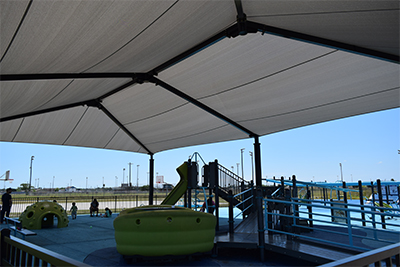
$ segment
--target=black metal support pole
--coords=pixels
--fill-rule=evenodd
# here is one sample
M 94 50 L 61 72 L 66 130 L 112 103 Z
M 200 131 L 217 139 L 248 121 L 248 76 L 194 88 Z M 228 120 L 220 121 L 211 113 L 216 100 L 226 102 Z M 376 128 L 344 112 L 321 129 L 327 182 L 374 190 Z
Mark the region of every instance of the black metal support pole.
M 359 193 L 359 199 L 361 207 L 362 224 L 364 226 L 366 226 L 365 218 L 364 207 L 363 208 L 364 202 L 363 194 L 362 181 L 360 180 L 358 181 Z
M 294 174 L 292 177 L 293 190 L 292 188 L 292 198 L 296 198 L 292 201 L 293 203 L 294 221 L 293 220 L 294 227 L 294 231 L 297 233 L 298 230 L 297 227 L 299 219 L 299 206 L 297 205 L 298 199 L 297 201 L 298 193 L 296 176 Z
M 233 203 L 233 195 L 232 190 L 229 190 L 228 194 L 229 202 L 229 234 L 233 234 L 234 232 L 234 226 Z
M 343 191 L 343 195 L 344 203 L 347 204 L 348 202 L 347 198 L 347 194 L 346 191 Z M 344 180 L 342 183 L 342 188 L 345 189 L 347 188 L 346 183 Z M 346 205 L 343 207 L 346 209 L 345 214 L 346 219 L 348 216 L 347 215 L 348 211 L 347 210 L 348 206 Z M 351 223 L 350 222 L 346 220 L 347 224 Z
M 376 211 L 374 207 L 375 207 L 375 198 L 374 193 L 375 195 L 374 189 L 374 185 L 372 181 L 371 182 L 371 188 L 372 204 L 373 209 L 372 207 L 373 214 L 372 212 L 371 216 L 373 216 L 373 228 L 376 228 L 375 219 L 375 211 Z
M 383 207 L 383 201 L 382 190 L 381 183 L 380 179 L 377 179 L 377 187 L 379 202 L 379 206 L 382 207 Z M 385 229 L 386 229 L 385 216 L 383 215 L 381 215 L 382 228 Z M 386 211 L 384 210 L 379 210 L 384 213 Z
M 265 234 L 264 225 L 263 199 L 262 190 L 262 184 L 261 161 L 261 152 L 260 148 L 259 137 L 255 135 L 254 140 L 254 149 L 255 161 L 256 195 L 257 210 L 258 220 L 258 237 L 259 241 L 258 245 L 260 250 L 260 261 L 264 261 Z
M 210 177 L 212 176 L 213 183 L 214 187 L 215 199 L 215 209 L 217 221 L 216 226 L 216 231 L 219 231 L 219 175 L 218 164 L 218 160 L 216 160 L 212 163 L 210 163 Z
M 149 193 L 149 205 L 153 205 L 153 201 L 154 185 L 154 163 L 153 154 L 150 154 L 150 170 Z

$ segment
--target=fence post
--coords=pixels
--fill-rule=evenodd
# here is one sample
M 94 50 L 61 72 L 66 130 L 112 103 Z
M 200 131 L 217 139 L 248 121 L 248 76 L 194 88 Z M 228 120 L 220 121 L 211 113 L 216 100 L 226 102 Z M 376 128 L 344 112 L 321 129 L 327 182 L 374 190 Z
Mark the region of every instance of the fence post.
M 66 196 L 65 210 L 67 210 L 67 207 L 68 203 L 67 205 L 68 201 L 68 196 Z
M 136 195 L 136 207 L 138 207 L 138 195 Z
M 117 210 L 117 196 L 115 196 L 115 209 L 114 211 L 116 214 Z
M 228 220 L 229 226 L 229 234 L 233 234 L 234 232 L 234 227 L 233 210 L 233 195 L 232 190 L 230 190 L 228 191 L 229 207 L 229 222 Z

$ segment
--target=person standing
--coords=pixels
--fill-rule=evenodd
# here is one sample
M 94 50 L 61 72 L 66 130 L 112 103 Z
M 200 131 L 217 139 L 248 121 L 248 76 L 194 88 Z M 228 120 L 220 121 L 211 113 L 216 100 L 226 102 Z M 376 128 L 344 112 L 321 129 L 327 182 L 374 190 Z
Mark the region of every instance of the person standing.
M 90 216 L 93 217 L 93 213 L 96 212 L 96 216 L 98 216 L 99 206 L 99 202 L 96 200 L 98 199 L 94 199 L 91 204 L 90 209 Z
M 71 214 L 72 220 L 76 219 L 77 213 L 78 208 L 77 207 L 75 203 L 76 202 L 72 202 L 72 206 L 70 210 L 71 212 Z
M 4 194 L 2 196 L 2 204 L 3 204 L 0 216 L 0 222 L 2 225 L 5 216 L 8 217 L 9 217 L 10 211 L 12 204 L 12 199 L 11 195 L 12 189 L 10 188 L 8 188 Z

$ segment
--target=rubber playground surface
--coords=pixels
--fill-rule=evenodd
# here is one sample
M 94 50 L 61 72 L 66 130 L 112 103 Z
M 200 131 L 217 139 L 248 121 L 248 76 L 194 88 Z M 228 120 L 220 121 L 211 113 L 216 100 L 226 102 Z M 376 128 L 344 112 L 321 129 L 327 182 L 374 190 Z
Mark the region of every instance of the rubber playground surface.
M 151 258 L 126 259 L 117 252 L 114 235 L 113 220 L 117 215 L 113 214 L 113 218 L 91 217 L 87 215 L 78 216 L 76 220 L 72 220 L 69 215 L 69 223 L 68 227 L 62 228 L 47 228 L 33 231 L 38 234 L 35 236 L 27 236 L 25 240 L 41 247 L 93 266 L 309 266 L 305 263 L 302 263 L 297 260 L 290 259 L 276 255 L 266 255 L 266 262 L 259 262 L 259 253 L 255 250 L 231 249 L 219 249 L 217 258 L 209 253 L 197 255 L 181 257 Z M 227 225 L 221 224 L 221 229 L 227 229 Z M 3 224 L 0 228 L 6 228 L 7 224 Z M 17 237 L 21 238 L 18 234 Z

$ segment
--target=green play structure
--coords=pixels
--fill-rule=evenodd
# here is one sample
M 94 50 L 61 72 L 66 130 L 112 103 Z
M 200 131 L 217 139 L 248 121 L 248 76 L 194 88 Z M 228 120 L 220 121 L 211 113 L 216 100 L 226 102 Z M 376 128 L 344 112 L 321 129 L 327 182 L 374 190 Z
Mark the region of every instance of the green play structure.
M 178 173 L 180 176 L 180 180 L 179 182 L 163 201 L 160 205 L 174 205 L 181 197 L 185 192 L 187 190 L 188 182 L 188 163 L 184 162 L 181 166 L 176 169 Z
M 212 214 L 197 212 L 187 208 L 180 207 L 169 205 L 159 205 L 157 206 L 146 206 L 124 210 L 120 214 L 114 221 L 115 235 L 117 250 L 120 254 L 128 256 L 138 255 L 144 256 L 185 255 L 209 251 L 213 248 L 214 242 L 216 219 Z
M 188 183 L 188 162 L 186 162 L 176 169 L 182 179 L 178 184 L 160 205 L 150 206 L 145 206 L 123 210 L 118 217 L 114 220 L 115 238 L 117 246 L 117 251 L 124 256 L 154 256 L 177 255 L 186 255 L 210 251 L 214 245 L 216 218 L 212 214 L 193 211 L 192 209 L 175 206 L 174 205 L 186 191 Z
M 21 223 L 23 228 L 30 229 L 40 229 L 44 228 L 53 227 L 54 225 L 55 217 L 57 220 L 57 228 L 67 227 L 69 222 L 66 212 L 63 207 L 56 202 L 48 201 L 41 201 L 33 204 L 27 207 L 24 212 L 20 215 L 19 220 Z

